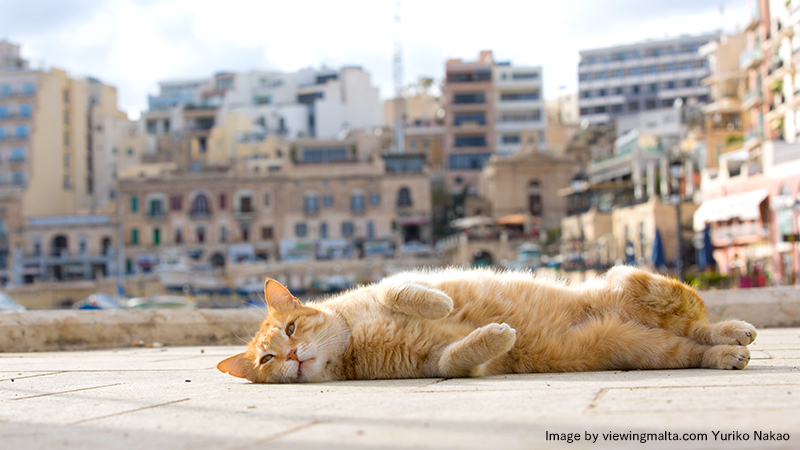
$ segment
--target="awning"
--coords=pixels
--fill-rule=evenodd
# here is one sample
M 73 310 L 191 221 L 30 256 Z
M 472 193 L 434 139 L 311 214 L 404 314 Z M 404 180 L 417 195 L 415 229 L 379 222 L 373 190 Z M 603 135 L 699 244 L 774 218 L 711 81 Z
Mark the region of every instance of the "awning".
M 702 231 L 705 227 L 706 223 L 719 222 L 724 222 L 736 218 L 743 221 L 752 220 L 756 220 L 761 216 L 760 205 L 768 197 L 768 191 L 764 189 L 758 189 L 746 193 L 731 195 L 715 199 L 704 201 L 695 212 L 693 217 L 695 231 Z
M 495 223 L 498 225 L 516 225 L 521 226 L 526 223 L 526 218 L 525 214 L 517 213 L 519 214 L 512 214 L 501 217 L 497 219 Z M 532 216 L 528 216 L 528 223 L 533 224 L 539 224 L 542 220 L 538 217 Z
M 450 222 L 450 225 L 455 228 L 465 229 L 470 228 L 481 226 L 486 226 L 494 224 L 494 219 L 484 216 L 471 216 L 454 220 Z

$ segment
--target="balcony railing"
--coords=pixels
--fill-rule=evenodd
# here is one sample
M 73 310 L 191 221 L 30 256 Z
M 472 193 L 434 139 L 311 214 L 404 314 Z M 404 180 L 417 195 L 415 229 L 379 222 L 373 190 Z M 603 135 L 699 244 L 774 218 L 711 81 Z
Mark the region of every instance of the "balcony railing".
M 744 70 L 750 69 L 755 67 L 761 63 L 763 59 L 763 51 L 759 48 L 749 48 L 741 53 L 740 58 L 740 68 Z

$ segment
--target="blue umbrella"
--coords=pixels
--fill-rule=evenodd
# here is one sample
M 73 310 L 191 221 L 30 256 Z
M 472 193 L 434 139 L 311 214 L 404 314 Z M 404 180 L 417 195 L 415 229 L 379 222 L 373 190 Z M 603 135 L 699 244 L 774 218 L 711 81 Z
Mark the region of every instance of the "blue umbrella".
M 711 241 L 710 228 L 708 224 L 707 224 L 703 232 L 702 248 L 700 250 L 698 260 L 699 265 L 702 270 L 710 269 L 715 271 L 717 265 L 713 255 L 714 246 Z
M 651 253 L 651 261 L 656 268 L 666 267 L 666 264 L 660 230 L 656 229 L 655 237 L 653 241 Z

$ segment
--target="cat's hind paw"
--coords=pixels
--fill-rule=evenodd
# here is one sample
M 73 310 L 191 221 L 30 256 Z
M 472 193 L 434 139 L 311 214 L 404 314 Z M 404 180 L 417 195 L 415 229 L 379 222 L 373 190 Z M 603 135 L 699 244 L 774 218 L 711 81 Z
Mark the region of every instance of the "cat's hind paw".
M 716 369 L 743 369 L 748 365 L 750 358 L 750 352 L 746 347 L 737 345 L 720 345 L 709 348 L 704 354 L 702 362 L 702 367 Z
M 756 329 L 750 324 L 746 322 L 733 320 L 715 324 L 711 326 L 711 340 L 714 345 L 735 345 L 746 346 L 752 343 L 755 339 L 757 335 Z

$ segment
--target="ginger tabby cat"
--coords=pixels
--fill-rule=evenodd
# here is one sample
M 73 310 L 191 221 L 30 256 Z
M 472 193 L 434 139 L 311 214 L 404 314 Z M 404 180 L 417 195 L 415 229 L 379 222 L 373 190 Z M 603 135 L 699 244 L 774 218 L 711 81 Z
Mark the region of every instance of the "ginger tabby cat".
M 748 323 L 731 320 L 709 325 L 703 301 L 693 289 L 675 280 L 626 266 L 612 268 L 605 277 L 574 286 L 522 272 L 501 272 L 483 269 L 466 270 L 456 269 L 404 272 L 318 303 L 302 304 L 283 286 L 268 278 L 264 286 L 269 313 L 245 352 L 223 360 L 216 366 L 220 371 L 258 383 L 324 382 L 332 380 L 475 376 L 517 373 L 585 371 L 621 369 L 668 369 L 697 367 L 721 369 L 743 369 L 749 361 L 748 345 L 756 338 L 756 330 Z

